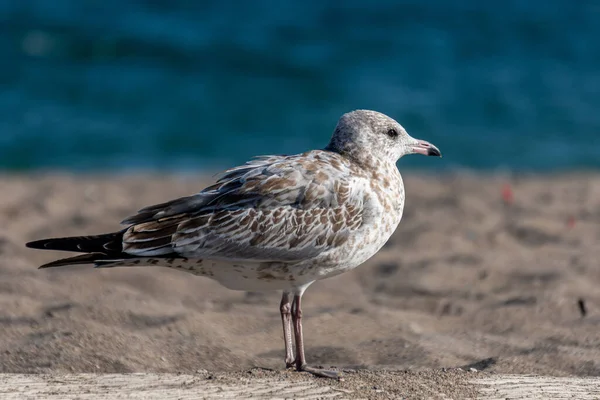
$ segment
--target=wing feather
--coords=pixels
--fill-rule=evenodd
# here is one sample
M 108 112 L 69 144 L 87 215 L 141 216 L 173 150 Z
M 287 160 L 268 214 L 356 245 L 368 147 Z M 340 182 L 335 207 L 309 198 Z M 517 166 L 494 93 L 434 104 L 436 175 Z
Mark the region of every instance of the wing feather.
M 124 223 L 131 224 L 124 234 L 123 244 L 124 252 L 138 256 L 159 255 L 174 251 L 184 257 L 232 260 L 277 261 L 295 261 L 313 257 L 333 247 L 341 245 L 347 241 L 351 233 L 362 225 L 363 203 L 368 180 L 351 168 L 357 168 L 338 154 L 324 151 L 315 151 L 295 156 L 271 156 L 260 158 L 225 172 L 216 183 L 197 194 L 143 209 L 136 215 L 126 219 Z

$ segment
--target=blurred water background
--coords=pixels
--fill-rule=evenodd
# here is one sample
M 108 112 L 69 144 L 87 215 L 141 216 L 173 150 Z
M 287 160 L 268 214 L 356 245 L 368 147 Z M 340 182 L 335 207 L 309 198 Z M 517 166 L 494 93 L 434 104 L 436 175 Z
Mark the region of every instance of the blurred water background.
M 367 108 L 385 112 L 400 121 L 413 136 L 433 142 L 442 149 L 445 159 L 432 161 L 421 157 L 408 157 L 399 164 L 414 168 L 498 169 L 547 171 L 600 168 L 600 1 L 535 0 L 479 1 L 414 0 L 277 2 L 264 0 L 242 1 L 146 0 L 0 0 L 0 170 L 64 169 L 75 171 L 150 169 L 185 170 L 211 170 L 243 162 L 253 155 L 279 153 L 288 154 L 325 146 L 340 114 L 355 108 Z

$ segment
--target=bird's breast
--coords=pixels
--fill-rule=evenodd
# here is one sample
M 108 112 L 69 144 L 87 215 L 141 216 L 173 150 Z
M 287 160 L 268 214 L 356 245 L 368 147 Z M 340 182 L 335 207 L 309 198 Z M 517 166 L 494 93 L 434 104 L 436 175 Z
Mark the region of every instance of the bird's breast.
M 404 204 L 404 187 L 400 175 L 396 169 L 396 174 L 390 173 L 387 181 L 370 181 L 370 189 L 364 199 L 363 208 L 363 222 L 360 228 L 354 231 L 342 248 L 338 248 L 327 255 L 325 262 L 320 265 L 327 264 L 329 266 L 322 269 L 322 273 L 328 276 L 336 275 L 359 266 L 376 254 L 385 244 L 393 234 L 399 224 L 402 217 Z

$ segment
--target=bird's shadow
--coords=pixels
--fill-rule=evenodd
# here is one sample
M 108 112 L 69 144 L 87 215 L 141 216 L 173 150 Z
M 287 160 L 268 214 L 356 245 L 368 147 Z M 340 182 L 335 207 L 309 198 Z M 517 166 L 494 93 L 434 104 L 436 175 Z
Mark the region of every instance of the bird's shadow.
M 306 349 L 306 352 L 309 364 L 316 367 L 331 368 L 331 367 L 340 368 L 359 369 L 366 368 L 366 365 L 360 363 L 355 356 L 354 352 L 346 348 L 329 346 L 320 346 L 318 347 L 311 347 Z M 259 354 L 260 358 L 281 359 L 283 364 L 284 353 L 283 350 L 273 350 Z

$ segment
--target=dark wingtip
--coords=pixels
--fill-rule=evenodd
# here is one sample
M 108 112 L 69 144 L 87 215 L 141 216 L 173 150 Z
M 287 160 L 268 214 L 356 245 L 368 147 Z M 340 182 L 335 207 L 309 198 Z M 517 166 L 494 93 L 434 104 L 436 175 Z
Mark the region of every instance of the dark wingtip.
M 40 269 L 44 269 L 62 266 L 65 265 L 69 265 L 60 262 L 64 260 L 58 260 L 48 263 L 42 265 L 37 268 L 38 270 Z
M 72 251 L 70 252 L 89 253 L 93 252 L 102 253 L 120 253 L 122 249 L 121 239 L 125 230 L 117 232 L 97 235 L 54 238 L 43 239 L 26 243 L 26 247 L 45 250 Z
M 97 260 L 101 259 L 106 256 L 100 253 L 88 253 L 90 254 L 85 254 L 67 258 L 56 260 L 46 264 L 40 266 L 38 269 L 42 269 L 58 267 L 73 265 L 90 264 L 94 264 Z
M 37 268 L 38 270 L 41 269 L 53 268 L 68 265 L 73 265 L 67 261 L 69 259 L 59 259 L 61 260 L 56 260 L 42 265 Z
M 32 241 L 25 244 L 26 247 L 36 249 L 45 249 L 48 241 L 47 239 L 43 239 L 43 240 Z
M 74 264 L 68 264 L 55 262 L 51 262 L 51 263 L 44 264 L 40 266 L 37 268 L 38 270 L 43 269 L 54 268 L 69 265 L 76 265 Z

